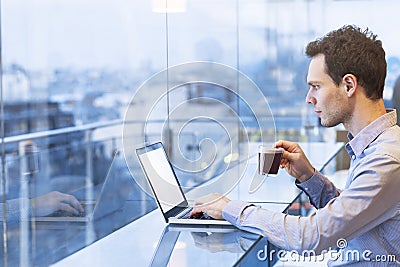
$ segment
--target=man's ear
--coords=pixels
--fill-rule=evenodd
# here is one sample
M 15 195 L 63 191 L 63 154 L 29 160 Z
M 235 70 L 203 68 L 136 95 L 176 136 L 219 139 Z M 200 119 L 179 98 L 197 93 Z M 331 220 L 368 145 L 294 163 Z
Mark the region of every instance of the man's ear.
M 349 97 L 353 96 L 356 91 L 358 86 L 358 82 L 356 77 L 352 74 L 348 74 L 344 75 L 342 80 L 343 88 L 347 96 Z

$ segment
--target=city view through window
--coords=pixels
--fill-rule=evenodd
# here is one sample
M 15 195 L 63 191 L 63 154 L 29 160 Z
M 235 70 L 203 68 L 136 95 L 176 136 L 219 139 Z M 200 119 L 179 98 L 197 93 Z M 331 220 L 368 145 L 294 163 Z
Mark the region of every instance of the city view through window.
M 392 107 L 392 94 L 395 81 L 400 76 L 399 21 L 395 19 L 400 2 L 388 0 L 379 1 L 293 0 L 285 1 L 263 0 L 246 1 L 206 0 L 157 1 L 97 0 L 5 0 L 1 7 L 1 99 L 3 132 L 2 137 L 2 199 L 8 200 L 24 197 L 32 198 L 54 190 L 96 196 L 96 186 L 101 187 L 115 158 L 118 173 L 126 177 L 127 198 L 134 200 L 148 200 L 146 205 L 132 206 L 133 214 L 108 227 L 80 237 L 84 242 L 70 249 L 75 251 L 145 214 L 156 207 L 150 195 L 146 193 L 143 174 L 134 153 L 134 147 L 157 141 L 164 141 L 173 164 L 186 190 L 218 176 L 234 162 L 240 162 L 242 151 L 241 144 L 247 141 L 262 141 L 261 135 L 269 142 L 284 139 L 303 142 L 312 141 L 336 141 L 336 129 L 322 129 L 311 107 L 304 102 L 308 89 L 306 79 L 309 59 L 304 55 L 304 48 L 309 41 L 346 24 L 354 24 L 377 33 L 385 48 L 388 66 L 384 99 L 387 107 Z M 224 77 L 217 72 L 207 83 L 190 77 L 201 77 L 203 69 L 182 72 L 185 77 L 173 76 L 175 69 L 194 62 L 214 63 L 238 74 Z M 182 161 L 193 165 L 192 171 L 184 168 Z M 227 86 L 221 86 L 213 81 L 226 82 Z M 129 139 L 130 151 L 123 145 Z M 124 157 L 114 157 L 120 150 Z M 153 112 L 149 115 L 143 111 L 147 108 Z M 264 99 L 267 105 L 255 101 Z M 22 261 L 19 253 L 15 261 Z M 350 8 L 353 12 L 342 12 Z M 56 255 L 52 262 L 62 255 Z

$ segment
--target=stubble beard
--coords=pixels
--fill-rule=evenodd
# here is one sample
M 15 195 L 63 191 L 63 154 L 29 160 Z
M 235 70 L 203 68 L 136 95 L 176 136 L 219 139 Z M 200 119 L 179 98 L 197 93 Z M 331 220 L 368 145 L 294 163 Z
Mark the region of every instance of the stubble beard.
M 330 127 L 334 127 L 342 123 L 344 123 L 344 124 L 350 120 L 351 116 L 351 114 L 346 110 L 342 110 L 334 109 L 325 116 L 324 117 L 326 118 L 322 118 L 321 116 L 321 125 L 328 128 Z
M 325 105 L 324 111 L 325 109 L 325 115 L 323 119 L 321 116 L 321 125 L 328 128 L 330 127 L 334 127 L 342 123 L 345 124 L 351 121 L 352 115 L 351 109 L 347 102 L 346 103 L 347 99 L 341 97 L 339 93 L 334 98 L 331 103 L 326 106 Z

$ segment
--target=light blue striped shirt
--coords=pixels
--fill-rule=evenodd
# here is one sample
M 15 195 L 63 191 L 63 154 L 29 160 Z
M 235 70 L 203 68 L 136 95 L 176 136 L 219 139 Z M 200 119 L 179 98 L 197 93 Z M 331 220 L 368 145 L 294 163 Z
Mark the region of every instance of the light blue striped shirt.
M 7 222 L 10 223 L 16 223 L 20 221 L 21 219 L 21 214 L 24 214 L 22 213 L 28 214 L 28 218 L 32 213 L 32 208 L 28 200 L 21 198 L 17 198 L 19 199 L 13 199 L 7 200 L 5 204 L 6 208 L 6 212 Z M 4 211 L 3 207 L 4 203 L 0 203 L 0 221 L 4 221 Z
M 376 120 L 366 127 L 354 137 L 349 135 L 350 142 L 345 147 L 351 157 L 351 163 L 346 188 L 341 192 L 325 177 L 317 171 L 307 182 L 296 184 L 309 196 L 311 203 L 318 209 L 308 217 L 302 217 L 289 215 L 262 209 L 241 201 L 231 201 L 223 211 L 223 218 L 242 229 L 257 233 L 267 237 L 272 243 L 286 250 L 295 250 L 300 253 L 308 249 L 318 254 L 324 250 L 337 249 L 338 241 L 343 241 L 340 245 L 342 253 L 338 260 L 328 262 L 333 266 L 345 265 L 353 263 L 358 266 L 399 266 L 400 254 L 400 127 L 396 125 L 396 111 L 389 110 L 386 114 Z M 390 258 L 391 262 L 381 260 Z M 374 261 L 372 265 L 368 260 Z

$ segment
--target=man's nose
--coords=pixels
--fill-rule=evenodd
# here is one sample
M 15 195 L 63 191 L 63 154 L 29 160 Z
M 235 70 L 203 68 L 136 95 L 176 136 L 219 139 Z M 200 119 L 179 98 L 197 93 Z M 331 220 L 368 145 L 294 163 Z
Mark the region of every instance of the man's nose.
M 312 93 L 312 91 L 311 91 L 312 89 L 310 89 L 307 94 L 306 97 L 306 103 L 315 105 L 316 104 L 316 100 Z

